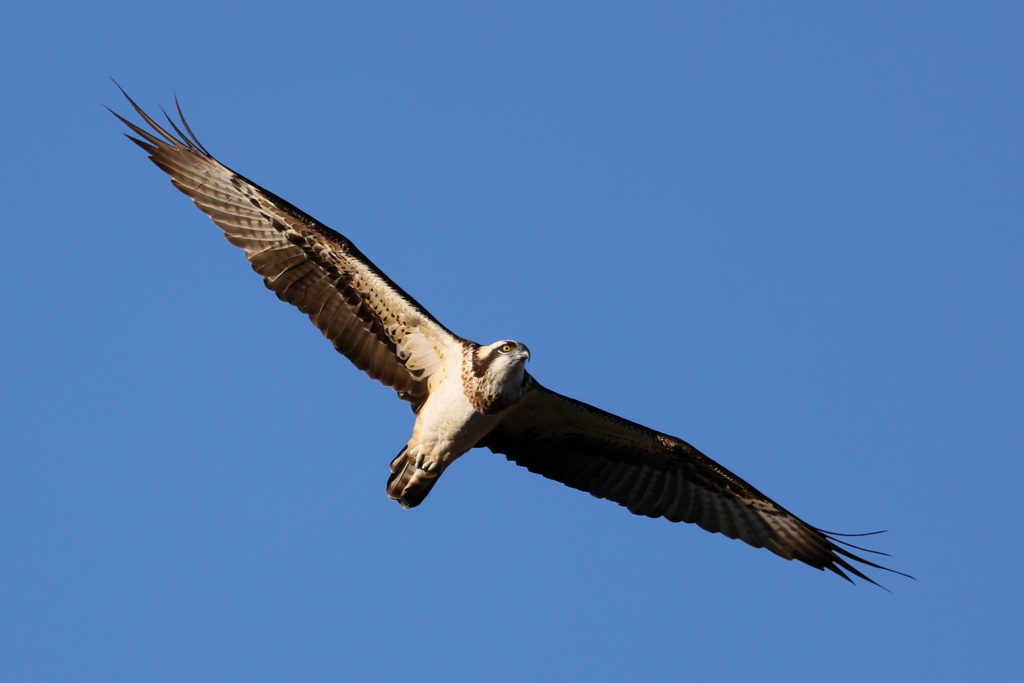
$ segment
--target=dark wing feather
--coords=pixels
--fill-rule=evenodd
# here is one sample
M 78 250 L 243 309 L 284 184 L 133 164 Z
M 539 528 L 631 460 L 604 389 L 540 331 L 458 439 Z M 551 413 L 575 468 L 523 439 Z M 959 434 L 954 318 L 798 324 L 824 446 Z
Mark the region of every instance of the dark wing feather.
M 849 545 L 830 534 L 807 524 L 681 439 L 663 434 L 546 389 L 535 383 L 533 388 L 502 423 L 479 444 L 536 473 L 592 495 L 619 503 L 635 514 L 695 524 L 708 531 L 721 533 L 759 548 L 763 547 L 788 560 L 796 559 L 818 569 L 828 569 L 849 580 L 848 573 L 875 584 L 850 561 L 881 569 L 887 569 L 851 553 L 837 544 Z
M 178 108 L 183 131 L 168 118 L 175 135 L 170 134 L 128 98 L 129 102 L 150 127 L 147 131 L 116 114 L 139 138 L 127 136 L 149 153 L 151 160 L 171 177 L 171 183 L 185 194 L 224 231 L 227 240 L 244 251 L 254 270 L 262 276 L 267 287 L 306 314 L 340 352 L 370 376 L 395 389 L 400 397 L 418 406 L 427 398 L 431 376 L 442 367 L 445 354 L 459 351 L 462 342 L 378 269 L 345 237 L 320 223 L 292 205 L 221 164 L 198 142 Z

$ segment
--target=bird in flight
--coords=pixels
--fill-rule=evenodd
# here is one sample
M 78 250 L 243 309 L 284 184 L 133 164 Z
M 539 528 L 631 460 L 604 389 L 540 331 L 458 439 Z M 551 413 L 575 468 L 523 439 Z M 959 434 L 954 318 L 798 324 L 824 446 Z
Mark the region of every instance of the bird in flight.
M 180 128 L 168 115 L 169 132 L 121 91 L 149 129 L 135 124 L 112 111 L 137 137 L 127 134 L 224 233 L 227 240 L 242 250 L 269 290 L 304 313 L 342 355 L 372 378 L 395 390 L 399 398 L 410 403 L 416 417 L 411 436 L 391 463 L 386 494 L 407 509 L 421 504 L 448 466 L 472 448 L 485 447 L 542 476 L 621 505 L 634 514 L 689 523 L 822 570 L 827 569 L 852 582 L 851 575 L 878 585 L 851 562 L 901 574 L 855 554 L 846 548 L 872 553 L 806 523 L 686 442 L 554 392 L 539 384 L 525 369 L 531 353 L 524 343 L 507 339 L 483 346 L 451 332 L 361 253 L 351 241 L 284 200 L 218 162 L 197 139 L 177 106 Z

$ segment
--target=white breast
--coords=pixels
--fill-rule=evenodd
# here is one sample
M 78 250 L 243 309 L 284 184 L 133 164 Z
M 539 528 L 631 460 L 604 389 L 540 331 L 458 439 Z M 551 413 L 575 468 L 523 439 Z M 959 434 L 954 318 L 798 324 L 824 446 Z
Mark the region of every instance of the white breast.
M 501 420 L 500 415 L 483 415 L 473 408 L 463 389 L 461 358 L 446 358 L 444 371 L 438 384 L 420 410 L 408 446 L 409 454 L 425 465 L 425 469 L 443 469 L 478 443 Z

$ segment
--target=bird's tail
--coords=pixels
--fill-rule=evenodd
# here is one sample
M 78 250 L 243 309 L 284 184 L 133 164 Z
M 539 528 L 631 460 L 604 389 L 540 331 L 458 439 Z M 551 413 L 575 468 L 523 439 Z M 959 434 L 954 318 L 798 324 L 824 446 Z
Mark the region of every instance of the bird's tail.
M 406 446 L 392 462 L 390 467 L 392 473 L 389 477 L 386 490 L 390 499 L 398 501 L 404 508 L 413 508 L 420 504 L 427 496 L 439 477 L 441 472 L 427 472 L 416 467 L 414 459 L 407 454 Z

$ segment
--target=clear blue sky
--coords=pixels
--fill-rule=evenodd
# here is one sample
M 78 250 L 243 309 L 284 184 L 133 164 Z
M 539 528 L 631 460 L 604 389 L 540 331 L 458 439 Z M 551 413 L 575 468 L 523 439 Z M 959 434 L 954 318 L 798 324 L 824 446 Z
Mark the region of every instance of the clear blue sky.
M 1024 681 L 1024 505 L 1024 311 L 1024 94 L 1024 12 L 1019 3 L 540 3 L 408 4 L 198 3 L 25 3 L 7 8 L 0 28 L 4 295 L 0 299 L 0 673 L 2 681 L 911 681 Z M 349 366 L 302 316 L 276 299 L 214 226 L 133 146 L 101 104 L 127 112 L 111 76 L 149 109 L 172 105 L 175 90 L 201 140 L 224 162 L 341 231 L 454 331 L 482 342 L 515 337 L 532 348 L 531 372 L 549 387 L 688 440 L 812 524 L 841 532 L 892 530 L 870 542 L 919 581 L 877 575 L 894 593 L 845 581 L 693 527 L 642 518 L 524 471 L 486 451 L 474 451 L 451 468 L 423 506 L 407 512 L 384 496 L 388 463 L 408 437 L 413 417 L 405 403 Z

